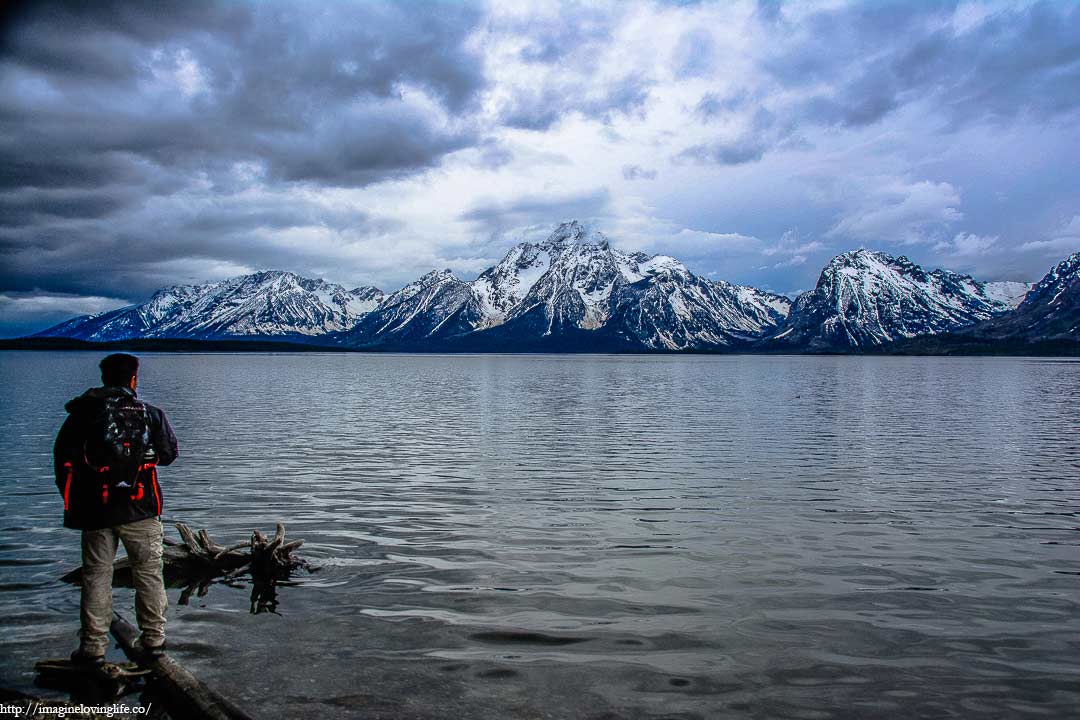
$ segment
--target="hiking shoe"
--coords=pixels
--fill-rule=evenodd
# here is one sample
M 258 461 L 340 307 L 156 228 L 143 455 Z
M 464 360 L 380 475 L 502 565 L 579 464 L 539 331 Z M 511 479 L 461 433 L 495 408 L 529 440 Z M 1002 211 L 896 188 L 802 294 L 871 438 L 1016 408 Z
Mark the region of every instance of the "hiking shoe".
M 98 655 L 85 653 L 82 649 L 78 649 L 71 654 L 70 659 L 73 665 L 88 667 L 99 667 L 103 665 L 105 660 L 104 654 Z

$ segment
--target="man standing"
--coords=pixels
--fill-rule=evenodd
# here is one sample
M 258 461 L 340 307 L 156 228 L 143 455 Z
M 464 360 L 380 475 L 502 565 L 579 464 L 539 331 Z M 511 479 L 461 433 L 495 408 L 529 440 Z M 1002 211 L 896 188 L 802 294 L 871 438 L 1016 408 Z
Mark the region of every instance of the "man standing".
M 68 415 L 57 436 L 54 448 L 55 481 L 64 500 L 64 527 L 82 530 L 82 581 L 80 646 L 72 655 L 72 662 L 93 665 L 103 663 L 112 615 L 112 568 L 119 541 L 123 543 L 131 563 L 141 647 L 149 656 L 164 653 L 167 600 L 164 588 L 162 550 L 163 533 L 161 524 L 162 494 L 156 467 L 172 464 L 178 454 L 178 443 L 163 411 L 137 399 L 138 358 L 127 354 L 110 354 L 100 362 L 102 387 L 90 389 L 65 405 Z

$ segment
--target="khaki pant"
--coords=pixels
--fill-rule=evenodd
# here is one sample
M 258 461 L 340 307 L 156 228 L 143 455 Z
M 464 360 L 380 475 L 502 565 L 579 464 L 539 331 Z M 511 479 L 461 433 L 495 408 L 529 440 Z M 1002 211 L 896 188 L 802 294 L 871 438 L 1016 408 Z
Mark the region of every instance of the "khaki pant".
M 164 643 L 167 602 L 163 578 L 163 531 L 161 521 L 156 517 L 114 527 L 82 531 L 82 551 L 83 571 L 81 605 L 81 650 L 87 655 L 102 655 L 109 645 L 108 632 L 112 619 L 112 587 L 113 565 L 119 541 L 123 543 L 131 564 L 135 596 L 136 617 L 144 645 L 149 646 Z

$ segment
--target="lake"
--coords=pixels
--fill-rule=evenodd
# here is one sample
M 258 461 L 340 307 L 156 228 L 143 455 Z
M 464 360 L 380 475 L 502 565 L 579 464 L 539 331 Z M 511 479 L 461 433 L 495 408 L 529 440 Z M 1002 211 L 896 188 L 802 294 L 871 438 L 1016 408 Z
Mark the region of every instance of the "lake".
M 1080 363 L 1050 359 L 695 356 L 444 356 L 361 354 L 144 354 L 139 396 L 165 409 L 181 441 L 181 458 L 161 472 L 167 524 L 180 519 L 230 545 L 281 520 L 318 570 L 279 588 L 276 612 L 251 613 L 248 588 L 217 585 L 179 605 L 181 589 L 169 589 L 169 641 L 173 657 L 258 717 L 549 718 L 653 718 L 1076 717 L 1080 711 Z M 62 504 L 51 477 L 51 445 L 68 399 L 97 383 L 97 353 L 1 352 L 0 362 L 0 478 L 5 496 L 0 524 L 0 685 L 33 693 L 33 661 L 70 652 L 77 643 L 79 591 L 57 579 L 79 563 L 77 532 L 61 529 Z M 116 606 L 133 619 L 131 590 L 117 590 Z

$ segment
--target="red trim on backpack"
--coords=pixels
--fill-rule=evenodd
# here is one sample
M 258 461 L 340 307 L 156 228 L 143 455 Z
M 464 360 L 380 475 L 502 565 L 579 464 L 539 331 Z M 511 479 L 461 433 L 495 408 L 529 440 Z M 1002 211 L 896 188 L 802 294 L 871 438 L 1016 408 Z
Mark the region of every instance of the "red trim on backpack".
M 156 467 L 152 467 L 152 486 L 157 508 L 157 514 L 161 515 L 162 505 L 161 495 L 159 490 Z
M 69 511 L 70 507 L 69 502 L 70 490 L 73 478 L 73 467 L 71 462 L 65 462 L 63 466 L 67 471 L 63 494 L 64 506 L 64 511 Z

